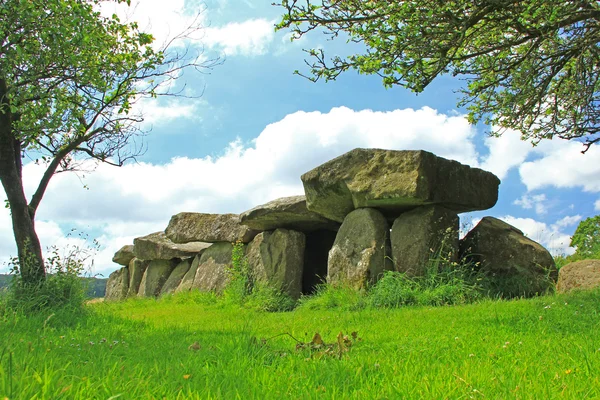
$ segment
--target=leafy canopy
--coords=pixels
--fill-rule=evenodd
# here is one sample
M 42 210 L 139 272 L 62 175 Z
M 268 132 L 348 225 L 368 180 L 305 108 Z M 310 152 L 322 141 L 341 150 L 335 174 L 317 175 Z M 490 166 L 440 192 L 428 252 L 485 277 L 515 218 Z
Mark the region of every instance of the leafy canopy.
M 363 51 L 345 58 L 337 56 L 327 59 L 322 48 L 305 50 L 311 55 L 309 80 L 334 80 L 342 73 L 352 68 L 363 74 L 378 74 L 386 87 L 399 85 L 420 93 L 438 76 L 445 74 L 462 77 L 465 81 L 459 106 L 468 105 L 470 123 L 482 121 L 492 126 L 493 134 L 499 135 L 509 128 L 521 133 L 522 139 L 537 144 L 541 140 L 556 137 L 567 139 L 583 139 L 585 151 L 600 139 L 599 91 L 600 87 L 600 3 L 593 0 L 568 1 L 558 0 L 460 0 L 456 1 L 424 0 L 391 1 L 387 0 L 282 0 L 278 5 L 286 9 L 277 29 L 291 29 L 293 41 L 318 28 L 322 28 L 331 39 L 344 38 L 349 42 L 358 43 Z
M 580 222 L 573 236 L 572 235 L 570 246 L 576 248 L 575 256 L 582 259 L 589 258 L 600 258 L 600 215 L 588 218 Z

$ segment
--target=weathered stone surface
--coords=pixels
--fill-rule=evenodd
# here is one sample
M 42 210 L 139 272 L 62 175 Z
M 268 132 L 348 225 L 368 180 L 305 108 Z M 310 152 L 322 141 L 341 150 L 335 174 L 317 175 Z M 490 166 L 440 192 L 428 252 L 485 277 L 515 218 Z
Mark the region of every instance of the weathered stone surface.
M 164 284 L 173 270 L 177 263 L 177 260 L 152 260 L 149 264 L 145 271 L 140 284 L 139 295 L 145 297 L 155 297 L 159 295 Z
M 392 255 L 395 270 L 414 276 L 421 276 L 425 274 L 433 259 L 453 261 L 457 261 L 459 249 L 459 218 L 455 212 L 440 206 L 433 205 L 420 207 L 400 215 L 393 223 L 391 234 L 391 241 Z
M 116 301 L 125 299 L 127 296 L 129 284 L 129 271 L 127 267 L 123 267 L 115 271 L 110 274 L 106 286 L 105 301 Z
M 195 277 L 193 282 L 192 289 L 197 289 L 203 291 L 209 291 L 222 292 L 228 281 L 227 272 L 227 268 L 231 267 L 232 253 L 233 245 L 229 242 L 219 242 L 214 244 L 210 247 L 201 255 Z
M 499 179 L 491 173 L 436 156 L 426 151 L 401 151 L 374 149 L 355 149 L 302 175 L 308 209 L 340 223 L 348 213 L 357 208 L 366 207 L 377 208 L 389 217 L 396 217 L 401 213 L 423 205 L 437 204 L 457 212 L 489 209 L 497 202 Z
M 128 295 L 129 297 L 134 296 L 138 294 L 141 282 L 145 271 L 150 261 L 144 261 L 133 257 L 129 264 L 129 284 Z
M 184 212 L 174 215 L 171 219 L 165 232 L 168 238 L 175 243 L 202 242 L 236 242 L 238 239 L 245 243 L 250 242 L 258 232 L 240 224 L 240 217 L 236 214 L 211 214 Z
M 210 246 L 210 243 L 204 243 L 198 241 L 184 244 L 174 243 L 166 236 L 164 232 L 157 232 L 146 236 L 134 239 L 134 247 L 133 251 L 135 256 L 142 260 L 169 260 L 175 258 L 181 258 L 181 259 L 193 257 L 201 253 Z
M 163 295 L 175 292 L 176 289 L 180 284 L 182 280 L 185 275 L 189 270 L 193 259 L 187 259 L 180 262 L 173 270 L 164 284 L 161 290 L 160 294 Z
M 559 292 L 567 292 L 573 290 L 587 290 L 600 287 L 600 260 L 581 260 L 566 265 L 560 268 L 558 275 L 557 290 Z
M 116 263 L 124 266 L 128 266 L 130 261 L 135 257 L 133 253 L 133 245 L 128 245 L 124 246 L 116 252 L 112 259 L 112 261 Z
M 345 218 L 338 232 L 332 248 L 329 253 L 328 262 L 328 274 L 327 281 L 334 285 L 348 285 L 355 288 L 362 288 L 375 283 L 381 277 L 385 270 L 392 270 L 392 264 L 390 259 L 391 253 L 389 242 L 389 226 L 385 217 L 377 210 L 370 208 L 365 208 L 352 211 Z
M 266 231 L 257 235 L 247 248 L 246 257 L 250 268 L 257 280 L 265 283 L 272 287 L 282 291 L 294 299 L 298 299 L 302 293 L 302 285 L 305 244 L 305 235 L 301 232 L 284 229 L 277 229 L 273 231 Z
M 326 229 L 335 231 L 339 228 L 339 224 L 307 209 L 305 196 L 291 196 L 277 199 L 263 205 L 258 206 L 240 214 L 241 223 L 252 229 L 260 231 L 274 230 L 280 228 L 295 230 L 303 232 L 309 232 Z
M 191 290 L 198 267 L 201 256 L 202 255 L 198 255 L 193 258 L 191 265 L 189 269 L 184 276 L 181 281 L 179 285 L 176 289 L 175 292 L 187 291 Z
M 522 231 L 498 219 L 491 217 L 484 217 L 465 237 L 460 244 L 461 259 L 473 263 L 480 271 L 484 272 L 497 288 L 497 293 L 506 297 L 523 296 L 530 296 L 543 293 L 552 286 L 557 277 L 557 270 L 552 256 L 543 246 L 523 235 Z
M 302 290 L 303 294 L 311 294 L 315 292 L 319 284 L 326 282 L 327 272 L 328 255 L 335 241 L 336 236 L 336 232 L 325 230 L 320 230 L 312 232 L 305 233 L 306 239 L 304 258 L 303 286 Z

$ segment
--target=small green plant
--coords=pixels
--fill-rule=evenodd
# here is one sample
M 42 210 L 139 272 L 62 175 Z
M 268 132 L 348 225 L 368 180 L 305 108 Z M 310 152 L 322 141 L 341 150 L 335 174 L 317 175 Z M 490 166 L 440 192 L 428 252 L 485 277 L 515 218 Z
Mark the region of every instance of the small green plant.
M 245 255 L 245 246 L 243 242 L 238 240 L 237 242 L 233 243 L 231 265 L 226 271 L 228 279 L 228 283 L 223 292 L 223 298 L 232 303 L 242 305 L 245 301 L 252 291 L 254 282 L 253 275 L 247 259 Z

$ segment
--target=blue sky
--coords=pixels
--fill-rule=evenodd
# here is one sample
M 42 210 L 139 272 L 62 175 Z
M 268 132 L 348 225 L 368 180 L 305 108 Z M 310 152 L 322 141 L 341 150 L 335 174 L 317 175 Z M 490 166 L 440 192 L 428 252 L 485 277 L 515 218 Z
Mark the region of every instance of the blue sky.
M 85 245 L 78 237 L 68 237 L 71 228 L 97 239 L 103 247 L 94 260 L 94 272 L 106 275 L 118 267 L 109 261 L 116 250 L 136 237 L 164 229 L 171 215 L 182 211 L 236 213 L 281 196 L 302 194 L 301 174 L 330 159 L 356 147 L 373 147 L 402 150 L 421 149 L 493 172 L 502 179 L 498 202 L 494 209 L 460 216 L 464 225 L 476 223 L 484 214 L 499 217 L 514 225 L 555 253 L 571 252 L 568 241 L 579 221 L 600 212 L 600 152 L 597 145 L 583 156 L 581 143 L 556 140 L 542 143 L 534 148 L 511 132 L 498 139 L 485 136 L 487 126 L 470 126 L 464 118 L 465 110 L 456 108 L 459 80 L 441 77 L 418 96 L 402 88 L 384 89 L 379 78 L 348 72 L 337 81 L 312 83 L 292 73 L 295 69 L 305 70 L 302 48 L 323 47 L 329 55 L 350 53 L 352 49 L 342 41 L 330 42 L 318 31 L 293 44 L 286 32 L 274 32 L 273 26 L 282 11 L 267 1 L 259 5 L 249 0 L 170 1 L 144 0 L 126 14 L 156 36 L 158 44 L 187 26 L 196 11 L 204 9 L 200 18 L 205 27 L 188 44 L 193 49 L 203 48 L 206 58 L 221 56 L 225 61 L 207 74 L 187 70 L 175 85 L 191 95 L 204 94 L 198 98 L 161 98 L 136 105 L 147 116 L 143 127 L 152 129 L 146 140 L 147 152 L 135 162 L 122 168 L 89 165 L 90 173 L 56 175 L 40 207 L 36 226 L 43 245 Z M 16 253 L 8 210 L 0 210 L 0 271 L 7 271 L 6 260 Z M 31 194 L 43 169 L 30 163 L 24 169 L 26 191 Z

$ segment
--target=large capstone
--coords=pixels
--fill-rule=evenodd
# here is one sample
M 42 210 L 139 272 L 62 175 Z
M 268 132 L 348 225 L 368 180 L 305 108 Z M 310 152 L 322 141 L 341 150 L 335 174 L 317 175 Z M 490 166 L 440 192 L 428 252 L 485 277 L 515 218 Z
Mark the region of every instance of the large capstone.
M 328 264 L 328 275 L 327 280 L 330 284 L 348 286 L 356 288 L 364 288 L 375 283 L 383 274 L 387 270 L 392 269 L 391 256 L 389 241 L 389 226 L 385 217 L 377 210 L 370 208 L 365 208 L 352 211 L 345 218 L 338 232 L 332 248 L 329 253 Z
M 249 266 L 258 282 L 262 282 L 288 295 L 294 299 L 298 299 L 302 293 L 302 286 L 305 243 L 305 235 L 300 232 L 284 229 L 263 232 L 257 235 L 247 248 L 246 255 Z
M 258 206 L 240 214 L 241 223 L 252 229 L 260 231 L 274 230 L 280 228 L 295 230 L 303 232 L 309 232 L 326 229 L 335 231 L 339 228 L 339 224 L 307 209 L 305 196 L 291 196 L 277 199 L 263 205 Z
M 202 242 L 235 242 L 239 240 L 245 243 L 250 242 L 258 232 L 240 224 L 240 217 L 236 214 L 211 214 L 184 212 L 174 215 L 171 219 L 165 231 L 168 238 L 175 243 Z
M 459 218 L 455 212 L 440 206 L 433 205 L 418 208 L 402 214 L 394 221 L 391 232 L 391 241 L 392 255 L 395 270 L 414 276 L 420 276 L 425 275 L 428 268 L 433 268 L 441 262 L 453 262 L 457 260 L 459 247 Z
M 192 289 L 196 289 L 202 291 L 209 291 L 222 292 L 228 282 L 228 276 L 227 271 L 231 266 L 233 245 L 228 242 L 219 242 L 214 244 L 210 247 L 201 255 L 195 277 L 192 285 Z
M 180 262 L 170 274 L 168 278 L 164 284 L 161 290 L 161 295 L 169 294 L 174 292 L 180 284 L 183 278 L 190 268 L 193 259 L 187 259 Z
M 134 246 L 132 245 L 127 245 L 125 246 L 124 246 L 116 252 L 112 259 L 112 261 L 116 263 L 124 266 L 128 266 L 130 261 L 135 257 L 133 251 Z
M 139 295 L 145 297 L 155 297 L 159 295 L 161 290 L 177 263 L 177 260 L 152 260 L 149 264 L 145 271 L 140 284 Z
M 469 263 L 486 276 L 493 294 L 505 297 L 530 296 L 544 293 L 553 286 L 557 276 L 557 269 L 553 258 L 549 252 L 538 243 L 526 237 L 519 229 L 493 217 L 484 217 L 465 237 L 460 243 L 460 251 L 462 263 Z
M 105 301 L 116 301 L 125 299 L 127 296 L 129 285 L 129 271 L 127 267 L 123 267 L 115 271 L 110 274 L 106 286 Z
M 144 261 L 137 258 L 133 258 L 129 264 L 129 284 L 128 295 L 129 297 L 134 296 L 138 294 L 141 282 L 145 271 L 150 261 Z
M 558 276 L 557 289 L 558 292 L 567 292 L 573 290 L 588 290 L 598 288 L 600 287 L 600 260 L 591 259 L 578 261 L 568 264 L 560 268 Z
M 497 202 L 499 179 L 491 173 L 436 156 L 426 151 L 401 151 L 359 148 L 342 155 L 302 175 L 308 209 L 334 221 L 342 222 L 347 214 L 356 208 L 367 207 L 377 208 L 390 218 L 394 218 L 404 212 L 423 205 L 436 204 L 457 212 L 462 212 L 489 209 Z
M 179 259 L 189 258 L 201 253 L 211 245 L 210 243 L 199 242 L 183 243 L 174 243 L 166 236 L 164 232 L 157 232 L 146 236 L 134 239 L 134 247 L 133 252 L 138 259 L 145 260 L 170 260 L 174 258 L 181 258 Z

